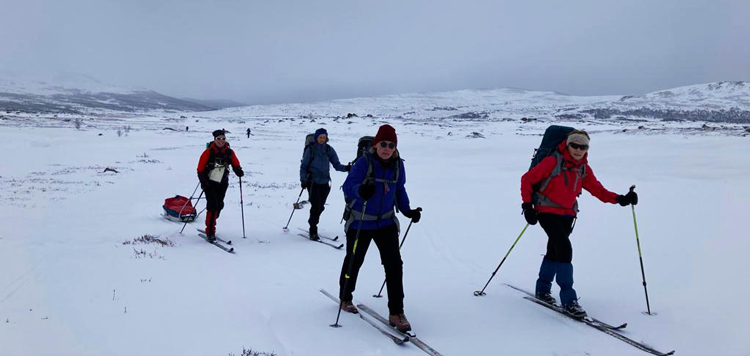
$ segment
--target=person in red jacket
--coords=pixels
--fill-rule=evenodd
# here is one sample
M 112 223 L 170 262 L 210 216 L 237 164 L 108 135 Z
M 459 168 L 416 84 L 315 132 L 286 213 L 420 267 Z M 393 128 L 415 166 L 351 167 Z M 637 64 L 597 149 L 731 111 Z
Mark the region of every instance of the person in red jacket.
M 584 318 L 587 314 L 578 303 L 573 284 L 572 246 L 569 238 L 578 212 L 577 199 L 583 188 L 604 203 L 618 203 L 622 206 L 638 203 L 637 194 L 632 190 L 625 195 L 618 195 L 607 190 L 597 179 L 587 161 L 590 139 L 586 131 L 574 130 L 568 135 L 567 139 L 560 143 L 556 152 L 544 159 L 521 177 L 522 208 L 525 219 L 530 225 L 535 225 L 538 221 L 548 236 L 547 250 L 541 265 L 535 292 L 536 298 L 556 306 L 556 300 L 551 294 L 552 281 L 556 276 L 556 281 L 560 288 L 560 302 L 565 312 L 576 318 Z
M 207 204 L 206 209 L 206 227 L 205 232 L 210 242 L 215 241 L 216 221 L 224 205 L 224 199 L 228 186 L 228 169 L 230 164 L 238 177 L 242 177 L 244 174 L 239 161 L 227 142 L 224 130 L 217 130 L 213 132 L 214 140 L 201 155 L 197 168 L 198 177 L 202 188 L 205 194 Z

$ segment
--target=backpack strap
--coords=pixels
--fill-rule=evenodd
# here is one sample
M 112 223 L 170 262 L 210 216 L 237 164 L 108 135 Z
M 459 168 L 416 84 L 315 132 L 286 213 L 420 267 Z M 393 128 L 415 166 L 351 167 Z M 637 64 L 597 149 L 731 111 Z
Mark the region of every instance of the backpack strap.
M 346 218 L 345 230 L 347 230 L 355 220 L 368 221 L 378 221 L 384 219 L 393 219 L 397 226 L 400 226 L 393 209 L 379 216 L 365 214 L 363 215 L 361 211 L 352 210 L 357 199 L 351 199 L 346 205 L 344 214 L 345 220 Z M 362 185 L 369 180 L 382 183 L 386 185 L 392 183 L 397 183 L 400 173 L 400 162 L 396 162 L 396 166 L 394 174 L 394 179 L 392 180 L 381 178 L 373 178 L 374 169 L 374 165 L 368 154 L 363 154 L 368 164 L 368 169 L 362 182 Z
M 559 151 L 555 151 L 552 155 L 556 158 L 557 162 L 555 166 L 548 177 L 543 181 L 538 190 L 535 190 L 532 196 L 535 205 L 549 206 L 559 208 L 568 208 L 573 209 L 576 213 L 579 212 L 577 199 L 573 206 L 571 207 L 562 206 L 552 201 L 541 192 L 546 189 L 551 179 L 562 173 L 566 187 L 568 184 L 567 172 L 570 171 L 576 172 L 576 180 L 574 183 L 573 187 L 577 186 L 578 182 L 584 178 L 586 174 L 586 165 L 584 164 L 577 168 L 572 169 L 564 166 L 564 160 L 563 156 Z

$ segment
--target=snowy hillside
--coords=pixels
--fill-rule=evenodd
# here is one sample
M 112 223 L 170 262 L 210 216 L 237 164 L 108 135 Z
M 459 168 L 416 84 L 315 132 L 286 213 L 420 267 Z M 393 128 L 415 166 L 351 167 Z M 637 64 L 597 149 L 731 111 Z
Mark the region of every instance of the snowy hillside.
M 573 125 L 593 133 L 589 161 L 604 187 L 622 195 L 634 183 L 641 200 L 635 208 L 652 315 L 643 315 L 646 306 L 631 209 L 600 202 L 585 192 L 580 199 L 581 212 L 572 235 L 576 288 L 587 313 L 609 323 L 629 323 L 622 335 L 664 352 L 675 349 L 678 355 L 748 355 L 750 342 L 744 335 L 750 311 L 742 307 L 741 297 L 750 294 L 745 254 L 750 247 L 743 218 L 750 190 L 747 129 L 741 125 L 585 117 L 566 121 L 555 116 L 565 108 L 604 105 L 620 97 L 581 98 L 550 93 L 505 89 L 354 99 L 306 104 L 254 106 L 199 113 L 135 115 L 86 120 L 77 130 L 69 120 L 76 115 L 42 116 L 11 114 L 0 120 L 0 148 L 6 153 L 0 179 L 0 295 L 0 356 L 53 355 L 241 355 L 243 348 L 281 355 L 426 355 L 412 344 L 396 345 L 357 316 L 342 314 L 339 328 L 328 327 L 336 320 L 336 305 L 318 291 L 323 288 L 336 294 L 344 252 L 298 237 L 298 228 L 306 227 L 307 209 L 294 211 L 288 234 L 282 231 L 299 193 L 299 166 L 305 135 L 320 127 L 328 128 L 331 143 L 344 163 L 354 158 L 358 137 L 374 134 L 383 122 L 396 127 L 412 207 L 423 207 L 422 221 L 412 226 L 401 251 L 404 262 L 405 311 L 419 337 L 444 355 L 649 355 L 617 339 L 529 302 L 505 283 L 532 290 L 547 239 L 539 225 L 528 227 L 481 298 L 472 293 L 482 288 L 526 225 L 520 210 L 520 178 L 549 123 Z M 198 184 L 195 171 L 199 156 L 216 128 L 229 129 L 228 140 L 243 165 L 242 198 L 238 179 L 232 175 L 217 233 L 232 241 L 237 254 L 227 254 L 197 237 L 203 216 L 184 227 L 161 217 L 164 199 L 178 194 L 190 196 Z M 374 298 L 385 276 L 373 243 L 359 277 L 355 299 L 386 315 L 387 300 Z M 332 189 L 320 225 L 321 234 L 343 238 L 341 185 L 346 175 L 332 171 Z M 409 221 L 399 214 L 403 234 Z
M 107 111 L 130 112 L 152 110 L 166 110 L 189 111 L 214 110 L 214 108 L 200 104 L 171 97 L 146 89 L 140 88 L 132 89 L 122 88 L 102 83 L 93 78 L 78 74 L 60 74 L 48 77 L 21 75 L 10 73 L 0 72 L 0 112 L 6 112 L 60 114 L 100 114 Z

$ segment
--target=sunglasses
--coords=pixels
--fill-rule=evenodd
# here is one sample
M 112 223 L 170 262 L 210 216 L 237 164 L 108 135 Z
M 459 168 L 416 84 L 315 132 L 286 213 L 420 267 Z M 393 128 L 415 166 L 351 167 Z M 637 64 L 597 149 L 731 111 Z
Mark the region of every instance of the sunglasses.
M 392 142 L 388 143 L 384 141 L 381 141 L 379 144 L 381 148 L 386 148 L 386 147 L 390 149 L 395 149 L 396 145 L 393 143 Z
M 587 145 L 583 145 L 574 143 L 570 143 L 569 145 L 571 148 L 585 151 L 588 150 L 589 146 Z
M 222 137 L 217 137 L 216 139 L 219 140 L 224 141 L 227 139 Z

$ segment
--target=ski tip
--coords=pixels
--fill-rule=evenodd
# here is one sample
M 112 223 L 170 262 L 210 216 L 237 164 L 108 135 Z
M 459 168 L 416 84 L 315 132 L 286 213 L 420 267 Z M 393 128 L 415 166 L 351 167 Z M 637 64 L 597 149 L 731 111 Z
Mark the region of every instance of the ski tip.
M 342 244 L 338 246 L 337 249 L 339 249 L 343 248 L 344 244 Z
M 230 253 L 235 253 L 234 250 L 234 248 L 231 248 L 227 251 Z

